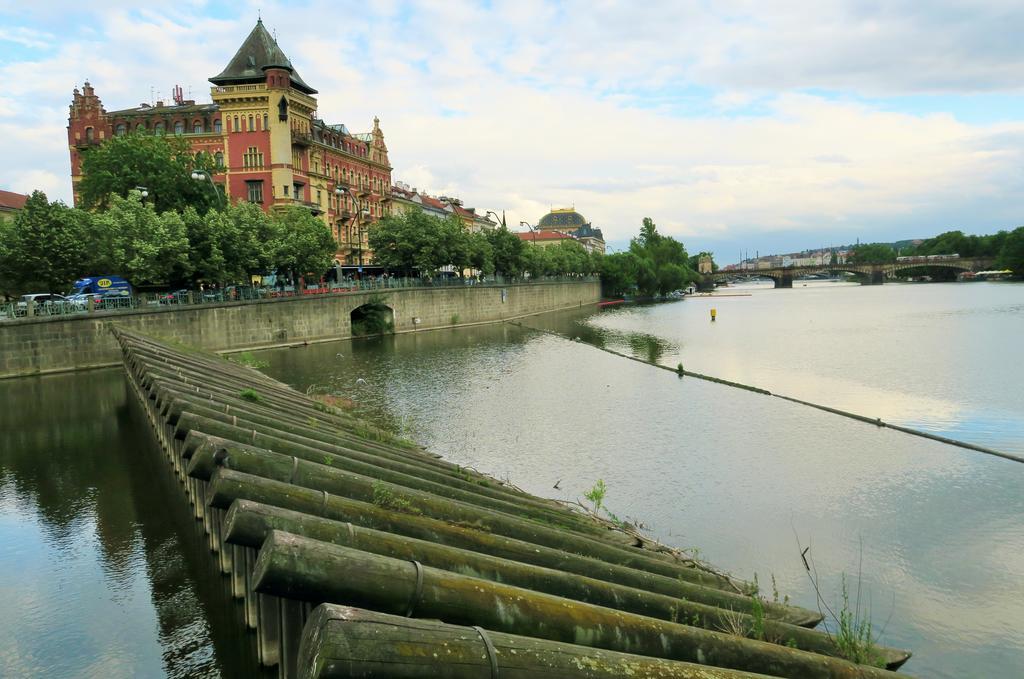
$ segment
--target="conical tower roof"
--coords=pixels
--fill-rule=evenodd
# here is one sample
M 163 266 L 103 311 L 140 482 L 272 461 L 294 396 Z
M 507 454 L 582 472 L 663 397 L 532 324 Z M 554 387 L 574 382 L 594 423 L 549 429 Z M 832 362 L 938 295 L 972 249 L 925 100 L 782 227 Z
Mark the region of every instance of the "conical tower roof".
M 273 67 L 285 69 L 290 73 L 290 80 L 293 87 L 308 94 L 317 94 L 316 90 L 307 85 L 295 70 L 290 61 L 280 48 L 276 41 L 266 29 L 260 19 L 227 66 L 221 73 L 209 79 L 211 83 L 218 85 L 239 84 L 265 81 L 264 69 Z

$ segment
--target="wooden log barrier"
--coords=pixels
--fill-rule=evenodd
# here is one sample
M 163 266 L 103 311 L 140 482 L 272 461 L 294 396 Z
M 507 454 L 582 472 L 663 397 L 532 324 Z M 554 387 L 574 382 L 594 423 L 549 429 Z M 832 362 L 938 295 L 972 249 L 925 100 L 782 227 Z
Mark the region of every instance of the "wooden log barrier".
M 320 517 L 478 552 L 514 561 L 533 564 L 725 609 L 741 610 L 750 605 L 749 597 L 733 592 L 609 563 L 556 548 L 550 548 L 426 517 L 391 511 L 371 504 L 222 468 L 213 473 L 206 493 L 207 501 L 211 507 L 229 508 L 236 500 L 248 500 L 291 510 L 314 517 Z M 813 627 L 821 621 L 820 613 L 794 606 L 766 602 L 765 609 L 766 617 L 802 626 Z M 231 538 L 239 543 L 258 548 L 266 535 L 258 529 L 254 532 L 245 531 L 245 524 L 237 524 Z
M 748 600 L 742 610 L 732 611 L 599 580 L 585 576 L 500 558 L 489 555 L 335 521 L 239 499 L 232 504 L 225 519 L 224 536 L 228 543 L 260 547 L 272 531 L 277 530 L 305 538 L 408 561 L 415 560 L 426 566 L 555 595 L 566 598 L 665 620 L 721 631 L 736 629 L 752 631 L 758 623 L 762 625 L 764 637 L 807 651 L 841 657 L 841 653 L 830 636 L 822 632 L 767 619 L 756 622 L 751 612 L 753 600 Z M 898 667 L 909 658 L 909 653 L 894 649 L 878 648 L 890 670 Z M 319 558 L 319 550 L 307 549 L 307 561 Z
M 300 679 L 495 679 L 621 679 L 626 676 L 635 679 L 767 679 L 763 675 L 609 651 L 427 620 L 411 619 L 325 603 L 313 611 L 303 631 L 298 663 Z
M 486 629 L 622 652 L 800 679 L 883 679 L 901 676 L 892 672 L 783 646 L 642 616 L 503 584 L 461 575 L 410 562 L 311 540 L 272 530 L 259 553 L 253 575 L 256 590 L 287 598 L 357 606 L 395 615 L 436 619 L 449 623 L 475 625 Z

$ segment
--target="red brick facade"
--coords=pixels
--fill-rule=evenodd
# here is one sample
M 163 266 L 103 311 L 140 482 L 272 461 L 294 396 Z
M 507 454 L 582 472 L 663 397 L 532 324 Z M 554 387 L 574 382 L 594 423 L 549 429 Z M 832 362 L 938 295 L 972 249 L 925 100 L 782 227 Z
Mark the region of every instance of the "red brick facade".
M 342 124 L 329 125 L 317 117 L 316 91 L 303 81 L 260 21 L 222 73 L 210 79 L 212 103 L 200 104 L 182 98 L 179 87 L 170 103 L 161 101 L 128 109 L 107 112 L 89 81 L 74 91 L 69 114 L 68 136 L 73 184 L 81 179 L 81 152 L 114 136 L 131 132 L 184 135 L 196 152 L 204 151 L 214 157 L 220 170 L 212 177 L 232 202 L 253 200 L 269 211 L 276 206 L 303 205 L 324 220 L 338 240 L 337 262 L 353 266 L 370 263 L 372 255 L 367 246 L 367 233 L 373 222 L 390 212 L 391 170 L 383 134 L 376 118 L 371 133 L 353 134 Z

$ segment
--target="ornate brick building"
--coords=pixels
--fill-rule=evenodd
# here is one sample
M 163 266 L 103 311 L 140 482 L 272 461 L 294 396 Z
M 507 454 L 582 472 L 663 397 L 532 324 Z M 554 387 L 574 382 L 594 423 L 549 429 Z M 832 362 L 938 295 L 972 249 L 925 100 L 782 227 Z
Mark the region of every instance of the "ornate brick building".
M 390 211 L 391 171 L 384 136 L 375 117 L 371 133 L 353 134 L 342 124 L 327 124 L 317 116 L 316 90 L 306 84 L 260 20 L 223 71 L 210 79 L 212 103 L 199 104 L 183 98 L 180 88 L 175 88 L 174 100 L 107 112 L 89 81 L 75 89 L 69 115 L 68 134 L 73 184 L 81 180 L 81 152 L 115 135 L 134 133 L 182 135 L 196 152 L 210 153 L 218 167 L 212 179 L 231 201 L 258 202 L 266 211 L 280 206 L 303 205 L 322 218 L 338 240 L 337 261 L 343 266 L 357 267 L 370 262 L 372 257 L 367 245 L 367 231 L 372 223 Z

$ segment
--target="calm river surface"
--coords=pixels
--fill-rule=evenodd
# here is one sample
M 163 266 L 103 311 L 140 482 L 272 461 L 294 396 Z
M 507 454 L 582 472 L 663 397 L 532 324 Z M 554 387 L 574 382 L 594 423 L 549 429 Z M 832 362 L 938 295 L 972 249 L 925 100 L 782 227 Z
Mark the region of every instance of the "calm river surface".
M 820 587 L 830 606 L 840 600 L 843 572 L 855 591 L 858 580 L 877 630 L 884 627 L 884 643 L 915 650 L 906 672 L 924 677 L 1024 677 L 1024 465 L 880 428 L 767 396 L 676 375 L 596 350 L 589 342 L 673 366 L 682 360 L 688 368 L 1007 450 L 1024 451 L 1024 353 L 1024 286 L 995 284 L 861 285 L 799 284 L 793 291 L 753 286 L 752 295 L 526 318 L 523 322 L 584 340 L 576 342 L 514 326 L 491 326 L 262 352 L 270 374 L 301 389 L 314 385 L 354 397 L 361 412 L 416 439 L 455 462 L 471 465 L 546 497 L 579 498 L 599 478 L 607 482 L 610 511 L 642 521 L 655 535 L 676 546 L 699 548 L 702 558 L 769 588 L 771 575 L 796 603 L 816 608 L 814 594 L 799 557 L 798 537 L 818 571 Z M 714 327 L 709 322 L 709 307 L 719 310 Z
M 687 368 L 1011 451 L 1024 451 L 1024 368 L 1019 341 L 1024 334 L 1024 286 L 987 284 L 851 286 L 819 284 L 788 290 L 752 289 L 749 297 L 690 299 L 677 303 L 553 314 L 525 319 L 526 324 L 582 339 L 579 343 L 519 326 L 497 325 L 261 352 L 269 374 L 303 390 L 312 384 L 353 398 L 359 411 L 461 464 L 472 465 L 541 495 L 576 500 L 600 477 L 609 487 L 606 503 L 618 516 L 639 519 L 658 537 L 679 547 L 698 547 L 702 558 L 769 588 L 770 577 L 800 605 L 816 607 L 799 555 L 798 538 L 817 568 L 821 590 L 831 606 L 839 599 L 842 574 L 860 588 L 886 643 L 916 651 L 905 671 L 921 677 L 1014 677 L 1024 675 L 1024 465 L 868 425 L 770 397 L 687 378 L 599 351 L 588 342 L 673 366 L 682 360 Z M 256 676 L 253 651 L 214 569 L 118 370 L 0 382 L 0 676 L 173 677 Z M 707 319 L 712 304 L 719 312 L 714 326 Z

